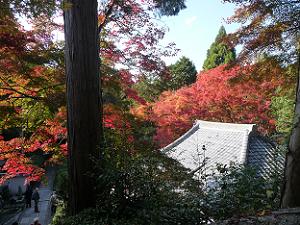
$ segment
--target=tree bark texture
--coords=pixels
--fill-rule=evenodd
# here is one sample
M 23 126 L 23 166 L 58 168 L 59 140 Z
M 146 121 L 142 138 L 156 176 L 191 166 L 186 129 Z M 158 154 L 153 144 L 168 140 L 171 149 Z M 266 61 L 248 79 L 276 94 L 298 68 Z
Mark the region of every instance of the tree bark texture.
M 290 138 L 288 151 L 286 155 L 285 171 L 284 176 L 284 182 L 282 194 L 281 199 L 281 207 L 284 208 L 300 207 L 300 54 L 299 52 L 298 65 L 298 80 L 296 92 L 295 115 L 295 123 Z
M 70 202 L 69 200 L 70 212 L 72 215 L 76 214 L 86 208 L 95 206 L 96 196 L 94 179 L 89 176 L 93 169 L 93 157 L 99 157 L 100 153 L 99 149 L 101 120 L 100 105 L 99 43 L 97 7 L 97 0 L 69 0 L 66 5 L 64 11 L 65 47 L 65 59 L 67 82 L 67 109 L 69 165 L 70 189 Z

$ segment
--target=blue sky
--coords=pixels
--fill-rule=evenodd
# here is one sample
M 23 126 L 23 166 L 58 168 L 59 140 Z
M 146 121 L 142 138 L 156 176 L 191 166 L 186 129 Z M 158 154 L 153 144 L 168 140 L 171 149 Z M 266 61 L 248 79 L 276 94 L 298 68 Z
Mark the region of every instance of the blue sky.
M 174 17 L 163 17 L 162 19 L 170 29 L 161 44 L 165 44 L 171 42 L 175 42 L 176 46 L 181 50 L 176 57 L 163 58 L 167 64 L 174 63 L 182 56 L 185 56 L 192 60 L 198 71 L 202 69 L 202 64 L 206 57 L 207 50 L 215 38 L 221 25 L 223 25 L 228 33 L 235 31 L 240 26 L 237 24 L 228 24 L 224 21 L 230 16 L 233 15 L 235 7 L 233 4 L 223 3 L 219 0 L 186 0 L 187 8 Z

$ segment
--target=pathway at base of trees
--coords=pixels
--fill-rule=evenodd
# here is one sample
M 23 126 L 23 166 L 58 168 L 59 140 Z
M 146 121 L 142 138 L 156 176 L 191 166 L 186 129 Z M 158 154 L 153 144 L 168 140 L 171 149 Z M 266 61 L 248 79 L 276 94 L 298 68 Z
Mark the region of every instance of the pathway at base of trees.
M 22 213 L 21 217 L 19 221 L 20 225 L 28 225 L 33 223 L 34 218 L 38 217 L 40 222 L 42 225 L 46 225 L 49 224 L 50 211 L 50 199 L 52 191 L 49 187 L 42 187 L 39 189 L 40 199 L 38 207 L 39 205 L 39 213 L 35 213 L 34 210 L 34 205 L 32 201 L 32 207 L 30 208 L 25 209 Z
M 17 215 L 12 219 L 5 224 L 6 225 L 10 225 L 13 221 L 18 221 L 20 225 L 29 225 L 33 223 L 34 218 L 38 217 L 39 219 L 40 224 L 45 225 L 46 225 L 50 224 L 51 220 L 51 214 L 50 199 L 53 189 L 53 182 L 55 173 L 54 169 L 48 169 L 47 172 L 48 183 L 44 185 L 42 184 L 40 188 L 39 189 L 40 198 L 39 203 L 39 213 L 35 213 L 34 210 L 34 203 L 32 200 L 32 206 L 33 207 L 24 209 L 22 212 Z

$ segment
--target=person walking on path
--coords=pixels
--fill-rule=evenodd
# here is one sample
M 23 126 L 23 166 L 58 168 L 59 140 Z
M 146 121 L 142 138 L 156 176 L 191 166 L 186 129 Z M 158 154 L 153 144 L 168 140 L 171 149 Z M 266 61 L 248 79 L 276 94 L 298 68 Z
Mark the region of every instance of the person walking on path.
M 34 218 L 34 220 L 32 224 L 30 225 L 41 225 L 39 222 L 39 218 L 35 217 L 37 218 Z
M 59 202 L 59 201 L 58 197 L 55 191 L 53 191 L 51 196 L 50 199 L 51 211 L 51 215 L 54 215 L 56 211 L 57 206 Z
M 33 193 L 32 189 L 30 185 L 28 185 L 25 192 L 25 207 L 27 208 L 31 208 L 32 195 Z
M 34 208 L 35 212 L 39 213 L 37 212 L 39 212 L 38 205 L 38 204 L 40 197 L 38 190 L 38 188 L 36 188 L 32 195 L 32 200 L 34 200 Z

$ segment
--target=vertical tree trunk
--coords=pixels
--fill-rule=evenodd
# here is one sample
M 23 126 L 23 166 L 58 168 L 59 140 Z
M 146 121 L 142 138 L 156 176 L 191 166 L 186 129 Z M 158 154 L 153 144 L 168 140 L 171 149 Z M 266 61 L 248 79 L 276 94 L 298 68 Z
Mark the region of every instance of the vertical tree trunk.
M 65 5 L 64 13 L 65 39 L 66 43 L 65 50 L 65 58 L 67 82 L 67 102 L 68 140 L 69 162 L 70 190 L 70 212 L 74 215 L 86 208 L 95 206 L 95 202 L 96 196 L 94 179 L 90 178 L 89 173 L 93 168 L 92 157 L 97 157 L 100 155 L 99 142 L 101 122 L 100 117 L 100 101 L 99 60 L 98 24 L 97 7 L 97 0 L 69 0 Z
M 283 189 L 281 199 L 281 207 L 283 208 L 300 207 L 300 53 L 299 51 L 298 66 L 298 80 L 296 92 L 295 115 L 295 122 L 290 139 L 289 144 L 289 150 L 286 156 L 285 170 L 284 181 Z

